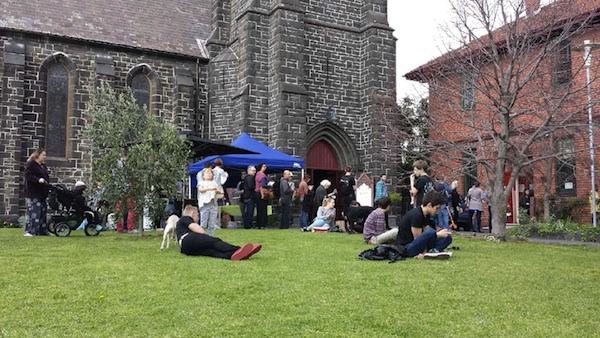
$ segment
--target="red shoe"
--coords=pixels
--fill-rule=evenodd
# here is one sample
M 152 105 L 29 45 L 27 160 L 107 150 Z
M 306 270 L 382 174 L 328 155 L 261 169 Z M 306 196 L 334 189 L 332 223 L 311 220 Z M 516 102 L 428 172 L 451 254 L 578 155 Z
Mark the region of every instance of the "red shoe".
M 252 246 L 254 247 L 253 248 L 249 255 L 245 258 L 244 259 L 250 258 L 251 256 L 255 254 L 261 250 L 262 246 L 261 244 L 257 244 Z
M 250 243 L 248 243 L 239 249 L 235 251 L 232 255 L 230 259 L 234 261 L 242 260 L 251 256 L 254 249 L 254 245 Z

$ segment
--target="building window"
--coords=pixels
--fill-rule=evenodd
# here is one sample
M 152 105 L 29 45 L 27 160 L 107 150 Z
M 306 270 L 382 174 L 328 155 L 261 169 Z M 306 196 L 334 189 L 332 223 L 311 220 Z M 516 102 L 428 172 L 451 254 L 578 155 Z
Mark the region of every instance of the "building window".
M 150 80 L 146 74 L 140 72 L 133 76 L 130 86 L 137 104 L 145 111 L 148 112 L 150 107 L 151 93 L 151 84 Z
M 556 50 L 554 54 L 553 67 L 553 81 L 554 85 L 562 85 L 570 83 L 572 78 L 571 67 L 571 49 L 569 40 L 563 40 L 557 45 Z
M 462 106 L 463 110 L 473 110 L 474 106 L 475 92 L 475 78 L 471 75 L 464 75 L 463 78 L 461 88 L 462 86 Z
M 463 178 L 463 196 L 466 196 L 468 191 L 474 184 L 474 183 L 478 181 L 477 178 L 478 173 L 477 170 L 477 164 L 475 156 L 477 149 L 473 148 L 468 152 L 462 152 L 462 162 L 464 175 Z
M 557 143 L 557 154 L 558 154 L 556 162 L 556 189 L 559 194 L 564 196 L 567 195 L 576 195 L 575 157 L 575 149 L 574 140 L 571 138 L 560 138 Z
M 67 130 L 68 102 L 69 75 L 68 71 L 64 65 L 60 63 L 56 63 L 48 67 L 46 80 L 47 86 L 46 109 L 46 148 L 51 157 L 66 157 L 67 149 Z
M 540 8 L 541 8 L 550 4 L 554 3 L 556 1 L 554 0 L 540 0 Z

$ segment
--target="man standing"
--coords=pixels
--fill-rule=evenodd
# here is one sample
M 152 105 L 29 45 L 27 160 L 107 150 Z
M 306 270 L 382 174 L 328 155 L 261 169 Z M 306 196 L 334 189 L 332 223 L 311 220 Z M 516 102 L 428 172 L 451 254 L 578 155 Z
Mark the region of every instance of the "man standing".
M 415 208 L 421 206 L 423 200 L 423 196 L 429 192 L 435 190 L 433 182 L 427 174 L 428 164 L 425 160 L 418 160 L 413 163 L 413 173 L 410 177 L 411 189 L 411 193 L 416 196 L 415 204 Z
M 350 205 L 352 201 L 356 200 L 355 194 L 356 186 L 356 182 L 354 177 L 352 174 L 352 167 L 347 167 L 345 175 L 341 177 L 340 182 L 340 189 L 343 196 L 343 200 L 344 206 L 343 212 L 346 212 Z
M 255 202 L 256 194 L 254 193 L 255 189 L 255 180 L 256 168 L 251 165 L 247 167 L 247 174 L 244 179 L 243 186 L 243 193 L 240 199 L 244 201 L 245 208 L 244 210 L 243 219 L 244 229 L 252 229 L 252 223 L 255 207 Z
M 313 196 L 312 191 L 313 186 L 307 184 L 310 182 L 311 178 L 310 174 L 305 174 L 303 178 L 298 187 L 297 194 L 301 203 L 301 207 L 300 220 L 299 219 L 301 229 L 307 228 L 308 224 L 308 218 L 310 210 L 312 206 L 312 200 Z
M 377 205 L 377 201 L 382 197 L 387 197 L 388 195 L 387 187 L 385 182 L 387 177 L 386 174 L 382 174 L 379 181 L 377 183 L 375 189 L 375 195 L 374 199 L 375 205 Z
M 424 254 L 431 250 L 437 252 L 441 252 L 449 246 L 452 242 L 451 231 L 444 229 L 437 231 L 430 227 L 430 219 L 438 213 L 441 208 L 441 205 L 446 203 L 446 199 L 437 192 L 433 191 L 427 193 L 423 198 L 422 204 L 412 209 L 402 217 L 398 230 L 396 246 L 406 246 L 406 255 L 409 257 L 425 258 Z
M 281 210 L 280 229 L 289 229 L 290 225 L 290 217 L 291 201 L 295 190 L 291 179 L 293 175 L 289 170 L 285 170 L 281 179 L 280 184 L 280 189 L 281 197 L 280 195 L 281 206 Z

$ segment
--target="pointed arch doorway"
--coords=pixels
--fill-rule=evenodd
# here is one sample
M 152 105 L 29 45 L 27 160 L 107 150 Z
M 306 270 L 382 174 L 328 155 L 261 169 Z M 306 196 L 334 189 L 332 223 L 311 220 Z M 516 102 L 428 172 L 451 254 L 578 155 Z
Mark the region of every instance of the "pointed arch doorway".
M 312 184 L 317 188 L 322 179 L 327 179 L 332 182 L 331 191 L 337 187 L 341 178 L 345 173 L 344 169 L 348 166 L 355 168 L 359 168 L 359 155 L 349 133 L 336 124 L 331 122 L 324 122 L 310 129 L 307 133 L 307 154 L 305 163 L 306 171 L 312 176 Z M 337 219 L 342 219 L 341 214 L 343 207 L 343 203 L 341 193 L 336 200 L 336 205 Z M 316 214 L 317 205 L 312 210 Z M 314 217 L 313 213 L 310 217 Z
M 336 188 L 340 178 L 345 173 L 339 169 L 341 169 L 335 152 L 332 146 L 325 140 L 319 140 L 310 147 L 307 154 L 305 165 L 307 173 L 311 175 L 312 180 L 309 184 L 314 185 L 314 191 L 317 188 L 322 180 L 327 179 L 333 183 L 327 193 L 332 191 Z M 343 203 L 339 197 L 336 201 L 336 219 L 340 219 Z M 314 205 L 309 219 L 313 219 L 319 206 L 320 205 Z

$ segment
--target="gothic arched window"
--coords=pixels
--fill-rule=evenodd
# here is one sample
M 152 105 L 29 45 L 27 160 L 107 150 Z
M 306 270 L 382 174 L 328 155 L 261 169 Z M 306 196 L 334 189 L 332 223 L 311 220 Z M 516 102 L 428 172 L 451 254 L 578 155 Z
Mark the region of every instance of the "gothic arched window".
M 68 112 L 69 100 L 69 73 L 66 67 L 60 63 L 54 63 L 48 67 L 46 79 L 47 88 L 46 105 L 46 148 L 51 157 L 66 157 L 67 153 Z
M 137 104 L 143 109 L 148 112 L 150 108 L 151 92 L 152 87 L 151 82 L 147 75 L 141 72 L 140 72 L 132 77 L 130 86 Z

